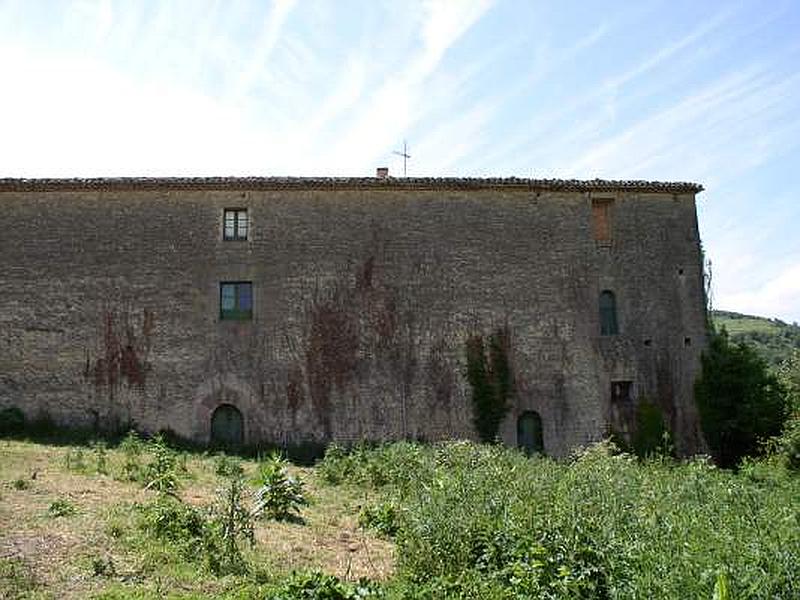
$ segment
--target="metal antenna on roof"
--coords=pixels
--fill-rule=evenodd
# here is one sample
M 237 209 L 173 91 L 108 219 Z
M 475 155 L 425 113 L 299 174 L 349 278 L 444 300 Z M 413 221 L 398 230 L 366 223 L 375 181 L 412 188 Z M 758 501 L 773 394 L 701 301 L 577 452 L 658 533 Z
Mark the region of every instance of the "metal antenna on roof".
M 404 164 L 403 176 L 406 177 L 407 175 L 407 160 L 411 158 L 407 151 L 408 150 L 406 140 L 403 140 L 403 148 L 402 152 L 400 151 L 393 151 L 394 154 L 398 155 L 403 157 L 403 166 Z

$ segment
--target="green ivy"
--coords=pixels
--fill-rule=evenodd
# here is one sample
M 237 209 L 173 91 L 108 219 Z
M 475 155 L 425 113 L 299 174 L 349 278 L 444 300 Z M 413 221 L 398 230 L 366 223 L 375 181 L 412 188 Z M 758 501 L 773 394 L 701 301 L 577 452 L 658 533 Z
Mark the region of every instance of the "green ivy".
M 481 441 L 487 443 L 495 441 L 501 423 L 509 409 L 509 399 L 513 393 L 513 383 L 508 356 L 510 345 L 510 334 L 507 327 L 495 329 L 488 341 L 488 357 L 483 336 L 479 334 L 471 336 L 466 343 L 467 369 L 467 379 L 472 389 L 473 422 Z

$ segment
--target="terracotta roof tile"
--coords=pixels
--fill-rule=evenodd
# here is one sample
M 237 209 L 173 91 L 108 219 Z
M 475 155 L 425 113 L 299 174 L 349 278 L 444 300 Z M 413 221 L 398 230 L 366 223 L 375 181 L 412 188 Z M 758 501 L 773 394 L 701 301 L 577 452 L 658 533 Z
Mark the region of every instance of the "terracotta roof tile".
M 147 190 L 255 190 L 310 189 L 413 189 L 436 190 L 477 189 L 525 189 L 535 191 L 624 191 L 686 193 L 697 193 L 703 190 L 703 186 L 696 183 L 629 180 L 600 180 L 502 178 L 410 177 L 406 178 L 344 177 L 124 177 L 118 178 L 26 179 L 22 178 L 10 178 L 0 179 L 0 192 L 16 191 Z

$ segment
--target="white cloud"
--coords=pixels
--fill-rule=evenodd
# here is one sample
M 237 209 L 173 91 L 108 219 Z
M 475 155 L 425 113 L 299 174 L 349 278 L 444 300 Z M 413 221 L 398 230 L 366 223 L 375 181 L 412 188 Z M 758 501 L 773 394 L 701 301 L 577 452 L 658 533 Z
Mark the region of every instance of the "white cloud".
M 727 292 L 721 292 L 716 298 L 716 308 L 727 309 L 750 314 L 772 317 L 778 317 L 790 322 L 800 322 L 800 257 L 784 268 L 775 275 L 758 287 Z

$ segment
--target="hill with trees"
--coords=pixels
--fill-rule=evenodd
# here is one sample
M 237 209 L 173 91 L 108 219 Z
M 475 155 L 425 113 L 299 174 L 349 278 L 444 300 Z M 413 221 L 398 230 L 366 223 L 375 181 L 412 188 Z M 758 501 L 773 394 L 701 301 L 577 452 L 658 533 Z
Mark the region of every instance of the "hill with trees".
M 732 342 L 743 342 L 755 349 L 773 369 L 778 367 L 791 356 L 795 350 L 800 350 L 800 327 L 797 323 L 789 324 L 777 319 L 773 319 L 720 310 L 713 310 L 712 315 L 712 320 L 717 329 L 725 328 Z

